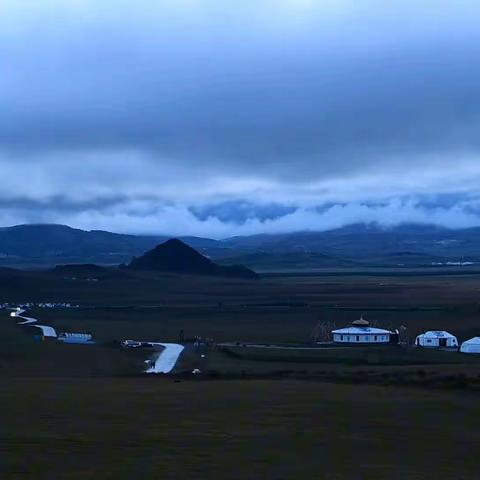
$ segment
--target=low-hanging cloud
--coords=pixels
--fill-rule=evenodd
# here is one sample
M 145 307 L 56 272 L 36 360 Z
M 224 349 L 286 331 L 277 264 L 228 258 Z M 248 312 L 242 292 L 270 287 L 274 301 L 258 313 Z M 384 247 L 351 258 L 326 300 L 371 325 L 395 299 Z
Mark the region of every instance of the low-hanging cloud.
M 4 224 L 14 224 L 13 220 L 25 223 L 34 223 L 39 220 L 45 223 L 69 223 L 84 229 L 98 229 L 114 231 L 126 231 L 124 225 L 128 225 L 128 232 L 142 234 L 193 235 L 206 235 L 219 239 L 237 235 L 251 235 L 259 232 L 268 233 L 285 233 L 295 231 L 323 231 L 357 223 L 376 224 L 387 228 L 406 223 L 433 224 L 449 228 L 466 228 L 480 226 L 480 198 L 465 198 L 452 204 L 442 205 L 441 198 L 435 206 L 429 205 L 429 200 L 421 198 L 404 198 L 375 203 L 350 202 L 346 203 L 332 203 L 316 207 L 305 207 L 289 208 L 279 205 L 251 205 L 251 209 L 259 209 L 255 214 L 245 215 L 245 208 L 240 201 L 238 211 L 229 201 L 230 214 L 228 218 L 218 214 L 226 205 L 218 205 L 216 210 L 209 206 L 210 215 L 205 215 L 205 211 L 200 214 L 186 204 L 159 203 L 148 199 L 138 200 L 111 199 L 110 203 L 104 202 L 101 208 L 94 204 L 89 205 L 84 203 L 67 205 L 56 202 L 33 207 L 20 201 L 10 205 L 7 210 L 0 201 L 0 221 Z

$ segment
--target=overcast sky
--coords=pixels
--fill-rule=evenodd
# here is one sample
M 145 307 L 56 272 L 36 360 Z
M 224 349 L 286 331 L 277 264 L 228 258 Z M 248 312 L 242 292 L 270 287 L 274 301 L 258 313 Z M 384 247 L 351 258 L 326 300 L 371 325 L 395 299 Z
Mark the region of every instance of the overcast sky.
M 84 228 L 139 233 L 191 234 L 219 237 L 241 234 L 332 228 L 356 222 L 377 222 L 386 225 L 408 222 L 434 223 L 454 227 L 480 225 L 480 7 L 479 1 L 290 0 L 0 0 L 0 225 L 50 221 Z

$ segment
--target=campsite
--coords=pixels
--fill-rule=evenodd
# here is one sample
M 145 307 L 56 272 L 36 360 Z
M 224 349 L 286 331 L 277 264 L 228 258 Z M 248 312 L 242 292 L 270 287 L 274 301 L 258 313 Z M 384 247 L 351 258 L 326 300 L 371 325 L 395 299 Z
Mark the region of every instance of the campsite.
M 476 298 L 479 287 L 476 277 L 470 275 L 444 276 L 398 276 L 384 277 L 348 275 L 264 277 L 259 280 L 203 278 L 148 272 L 112 275 L 97 282 L 81 282 L 45 273 L 23 271 L 24 289 L 9 289 L 8 274 L 3 272 L 5 299 L 10 305 L 29 304 L 28 318 L 33 317 L 58 332 L 88 332 L 95 344 L 83 349 L 50 341 L 34 341 L 31 326 L 4 321 L 2 341 L 11 357 L 6 356 L 2 363 L 2 374 L 7 375 L 27 369 L 32 356 L 36 358 L 36 367 L 49 376 L 57 375 L 42 365 L 58 355 L 85 355 L 85 365 L 104 373 L 142 374 L 139 359 L 147 360 L 154 352 L 128 352 L 119 347 L 126 339 L 149 343 L 184 343 L 187 347 L 175 368 L 176 372 L 185 374 L 197 367 L 207 375 L 236 375 L 240 370 L 252 376 L 269 372 L 306 370 L 313 373 L 324 364 L 350 367 L 370 365 L 381 369 L 403 365 L 412 369 L 416 365 L 466 365 L 465 369 L 474 371 L 478 362 L 475 354 L 467 359 L 458 350 L 417 348 L 417 338 L 427 331 L 445 331 L 455 335 L 459 345 L 478 334 L 478 318 L 480 307 Z M 399 346 L 359 344 L 343 349 L 327 344 L 335 339 L 333 331 L 346 327 L 362 316 L 370 327 L 384 332 L 399 331 Z M 198 366 L 193 345 L 196 338 L 208 339 L 208 355 L 200 360 L 207 368 Z M 238 368 L 232 361 L 234 356 L 249 364 Z M 95 364 L 96 355 L 100 358 L 123 359 Z M 255 356 L 269 362 L 253 362 Z M 24 353 L 25 345 L 30 345 L 27 357 Z M 65 366 L 58 366 L 63 371 L 69 371 Z M 43 308 L 46 303 L 53 308 Z

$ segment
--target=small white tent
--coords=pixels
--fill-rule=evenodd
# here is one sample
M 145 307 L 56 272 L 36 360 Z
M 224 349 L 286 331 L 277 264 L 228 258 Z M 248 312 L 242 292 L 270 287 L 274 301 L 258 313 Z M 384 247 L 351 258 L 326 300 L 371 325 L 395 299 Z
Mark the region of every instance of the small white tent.
M 428 331 L 416 337 L 415 345 L 422 347 L 438 348 L 442 348 L 446 347 L 450 348 L 454 348 L 458 347 L 458 342 L 456 337 L 448 332 L 444 331 Z
M 460 351 L 463 353 L 476 354 L 480 354 L 480 337 L 475 337 L 466 341 L 461 344 Z

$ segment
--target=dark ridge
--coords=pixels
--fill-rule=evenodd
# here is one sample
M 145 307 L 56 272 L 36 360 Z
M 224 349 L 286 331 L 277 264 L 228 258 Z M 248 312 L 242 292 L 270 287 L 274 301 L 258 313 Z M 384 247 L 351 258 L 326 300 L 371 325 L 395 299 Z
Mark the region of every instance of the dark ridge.
M 67 264 L 65 265 L 58 265 L 50 270 L 51 273 L 70 277 L 95 279 L 101 279 L 123 276 L 127 274 L 121 272 L 116 268 L 99 266 L 94 264 Z
M 72 273 L 101 273 L 106 271 L 109 269 L 93 264 L 67 264 L 65 265 L 59 265 L 55 266 L 52 270 L 54 272 L 63 274 Z
M 232 277 L 247 278 L 257 278 L 256 273 L 249 269 L 240 265 L 228 266 L 222 266 L 215 263 L 178 239 L 171 239 L 147 252 L 142 257 L 134 258 L 126 268 L 136 270 L 144 270 L 169 272 L 199 275 L 208 275 Z
M 134 256 L 140 255 L 163 241 L 168 240 L 168 236 L 161 235 L 149 236 L 120 234 L 99 230 L 87 231 L 62 225 L 48 224 L 30 224 L 0 228 L 0 259 L 4 265 L 8 263 L 13 264 L 25 259 L 33 259 L 35 263 L 42 259 L 52 261 L 51 265 L 60 264 L 94 263 L 99 264 L 116 264 L 127 261 Z M 195 237 L 185 237 L 185 242 L 197 248 L 210 248 L 220 243 L 211 239 Z

